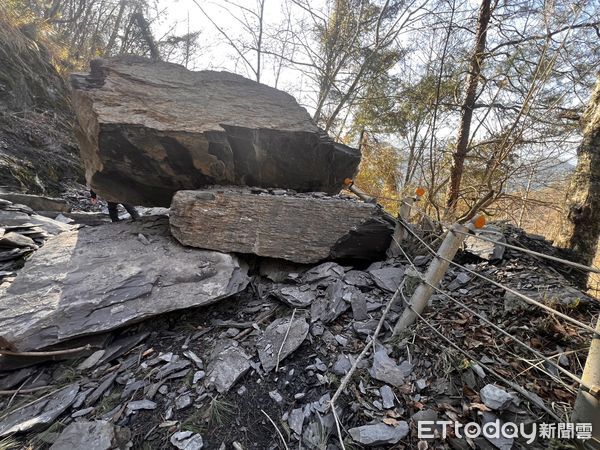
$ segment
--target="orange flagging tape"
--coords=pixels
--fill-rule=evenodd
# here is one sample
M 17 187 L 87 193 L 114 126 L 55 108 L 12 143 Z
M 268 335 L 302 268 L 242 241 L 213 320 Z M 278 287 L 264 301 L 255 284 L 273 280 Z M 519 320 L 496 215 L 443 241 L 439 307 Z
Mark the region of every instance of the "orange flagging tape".
M 424 195 L 425 193 L 425 189 L 419 187 L 415 189 L 415 194 L 420 197 Z
M 485 216 L 481 215 L 477 217 L 476 217 L 473 222 L 474 226 L 479 229 L 484 227 L 486 223 L 486 221 Z

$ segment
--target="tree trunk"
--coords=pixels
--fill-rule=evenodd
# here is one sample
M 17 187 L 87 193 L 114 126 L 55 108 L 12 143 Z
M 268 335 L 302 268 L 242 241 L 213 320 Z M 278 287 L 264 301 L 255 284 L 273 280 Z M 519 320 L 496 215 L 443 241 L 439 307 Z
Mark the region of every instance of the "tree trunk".
M 461 179 L 462 179 L 465 158 L 469 151 L 468 145 L 470 137 L 470 130 L 474 107 L 477 95 L 478 84 L 482 69 L 482 64 L 485 57 L 485 51 L 487 30 L 491 15 L 491 0 L 482 0 L 479 13 L 475 47 L 471 56 L 469 73 L 464 101 L 461 107 L 462 113 L 459 128 L 456 148 L 453 157 L 453 163 L 451 168 L 450 179 L 446 201 L 447 208 L 451 212 L 455 209 L 459 196 Z
M 105 56 L 110 56 L 111 52 L 116 41 L 121 24 L 126 4 L 126 0 L 121 0 L 118 13 L 108 42 L 103 52 Z
M 577 151 L 577 165 L 569 186 L 566 199 L 567 209 L 567 214 L 559 244 L 572 250 L 580 255 L 584 264 L 591 265 L 596 255 L 600 233 L 600 79 L 599 77 L 588 106 L 581 120 L 583 139 Z
M 137 12 L 132 15 L 132 19 L 135 21 L 144 40 L 148 46 L 150 53 L 152 59 L 157 61 L 161 60 L 159 51 L 153 36 L 148 22 L 145 18 L 141 12 Z

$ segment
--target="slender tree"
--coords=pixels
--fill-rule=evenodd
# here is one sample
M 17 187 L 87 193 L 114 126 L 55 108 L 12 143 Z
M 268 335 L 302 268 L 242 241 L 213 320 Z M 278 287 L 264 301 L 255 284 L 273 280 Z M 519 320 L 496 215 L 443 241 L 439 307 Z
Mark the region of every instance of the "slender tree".
M 470 61 L 464 98 L 461 108 L 461 116 L 456 146 L 453 156 L 453 162 L 450 172 L 450 178 L 446 202 L 446 206 L 450 211 L 454 209 L 459 198 L 461 179 L 462 179 L 465 159 L 469 151 L 469 145 L 472 118 L 475 105 L 477 98 L 477 91 L 482 71 L 482 67 L 485 57 L 485 52 L 487 32 L 491 16 L 491 0 L 482 0 L 478 18 L 474 49 Z

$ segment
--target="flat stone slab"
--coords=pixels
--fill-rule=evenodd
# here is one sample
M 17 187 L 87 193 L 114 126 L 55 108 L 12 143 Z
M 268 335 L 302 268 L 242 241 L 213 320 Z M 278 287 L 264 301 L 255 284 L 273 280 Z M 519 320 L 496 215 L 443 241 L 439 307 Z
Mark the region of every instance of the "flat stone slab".
M 5 416 L 0 416 L 0 438 L 15 433 L 41 430 L 51 425 L 68 407 L 72 405 L 79 390 L 79 384 L 72 384 L 49 394 L 12 412 Z
M 297 349 L 304 341 L 308 334 L 309 326 L 305 319 L 301 317 L 296 318 L 290 323 L 291 318 L 284 317 L 275 320 L 267 327 L 257 344 L 260 361 L 265 371 L 269 372 L 276 367 L 278 357 L 280 362 Z
M 210 363 L 208 364 L 205 384 L 208 386 L 214 386 L 219 393 L 227 392 L 241 376 L 245 374 L 251 367 L 250 358 L 241 347 L 238 346 L 236 341 L 229 339 L 219 341 L 213 350 Z
M 123 56 L 109 59 L 95 59 L 90 64 L 90 74 L 72 74 L 73 104 L 78 124 L 76 131 L 86 171 L 86 177 L 92 188 L 105 199 L 149 206 L 167 206 L 176 190 L 194 189 L 213 184 L 244 185 L 293 189 L 304 192 L 317 191 L 335 193 L 341 190 L 345 178 L 353 177 L 360 161 L 360 151 L 335 142 L 316 126 L 305 109 L 289 94 L 232 73 L 208 71 L 192 72 L 179 65 L 131 56 Z
M 170 311 L 212 303 L 243 290 L 248 283 L 247 268 L 237 257 L 226 254 L 182 247 L 169 235 L 167 217 L 149 217 L 137 222 L 124 222 L 65 232 L 51 238 L 33 256 L 19 273 L 12 285 L 0 291 L 0 334 L 22 351 L 37 349 L 76 337 L 110 330 Z M 141 232 L 149 243 L 142 243 L 137 237 Z
M 103 420 L 97 421 L 82 421 L 69 424 L 60 434 L 57 439 L 50 448 L 50 450 L 100 450 L 125 449 L 130 430 L 123 429 Z
M 352 428 L 348 431 L 353 440 L 366 446 L 376 446 L 396 444 L 397 443 L 408 435 L 410 429 L 406 421 L 399 421 L 397 425 L 394 426 L 381 423 L 370 425 L 365 425 L 358 427 Z
M 172 235 L 184 245 L 226 252 L 245 253 L 284 259 L 300 263 L 313 263 L 329 258 L 375 259 L 385 254 L 394 228 L 383 218 L 380 209 L 373 205 L 353 200 L 336 197 L 316 197 L 309 195 L 285 195 L 257 194 L 248 189 L 232 187 L 223 188 L 215 187 L 210 189 L 195 191 L 180 191 L 175 194 L 171 207 L 170 222 Z
M 69 212 L 71 209 L 66 200 L 60 198 L 56 198 L 20 193 L 4 193 L 0 192 L 0 199 L 11 201 L 13 203 L 25 205 L 36 211 Z

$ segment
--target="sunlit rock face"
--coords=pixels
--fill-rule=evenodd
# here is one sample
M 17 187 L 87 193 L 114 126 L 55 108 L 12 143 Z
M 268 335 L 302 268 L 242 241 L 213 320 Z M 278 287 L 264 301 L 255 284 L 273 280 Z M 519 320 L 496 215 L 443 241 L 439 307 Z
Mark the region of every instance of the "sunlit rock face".
M 77 134 L 89 184 L 106 199 L 143 205 L 168 206 L 174 193 L 179 190 L 200 188 L 209 185 L 240 185 L 294 189 L 300 192 L 319 191 L 336 194 L 341 189 L 345 178 L 353 177 L 361 160 L 358 150 L 336 143 L 317 127 L 308 114 L 289 94 L 231 73 L 208 71 L 192 72 L 179 65 L 129 56 L 92 60 L 90 74 L 72 74 L 73 103 L 77 118 Z
M 0 292 L 0 336 L 22 351 L 42 348 L 73 338 L 114 329 L 165 312 L 213 303 L 244 289 L 248 283 L 247 267 L 234 256 L 221 253 L 183 247 L 169 235 L 167 217 L 149 217 L 137 222 L 125 222 L 64 232 L 48 240 L 26 264 L 10 287 Z

